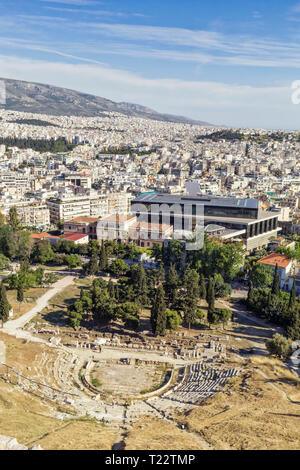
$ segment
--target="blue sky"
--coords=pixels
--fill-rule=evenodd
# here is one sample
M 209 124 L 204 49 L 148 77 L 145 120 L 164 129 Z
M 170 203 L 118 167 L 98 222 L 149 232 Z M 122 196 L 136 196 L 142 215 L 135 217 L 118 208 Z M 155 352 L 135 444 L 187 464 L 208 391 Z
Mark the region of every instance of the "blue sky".
M 291 82 L 300 79 L 300 1 L 264 0 L 257 1 L 217 0 L 212 1 L 192 0 L 149 0 L 145 2 L 133 0 L 122 1 L 72 0 L 0 0 L 0 76 L 52 84 L 95 94 L 117 101 L 134 102 L 154 108 L 158 111 L 182 115 L 218 124 L 225 124 L 238 127 L 253 127 L 299 129 L 300 125 L 300 107 L 291 103 Z

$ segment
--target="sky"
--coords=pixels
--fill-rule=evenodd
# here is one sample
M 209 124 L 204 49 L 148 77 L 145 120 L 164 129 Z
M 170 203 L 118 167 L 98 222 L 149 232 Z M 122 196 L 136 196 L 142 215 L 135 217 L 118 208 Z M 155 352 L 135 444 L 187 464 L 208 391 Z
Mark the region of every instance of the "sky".
M 296 0 L 256 0 L 243 2 L 236 0 L 149 0 L 145 2 L 134 0 L 0 0 L 0 77 L 45 83 L 93 94 L 119 102 L 137 103 L 154 109 L 159 112 L 181 115 L 219 125 L 272 129 L 300 129 L 300 104 L 294 104 L 292 84 L 300 78 L 300 2 Z

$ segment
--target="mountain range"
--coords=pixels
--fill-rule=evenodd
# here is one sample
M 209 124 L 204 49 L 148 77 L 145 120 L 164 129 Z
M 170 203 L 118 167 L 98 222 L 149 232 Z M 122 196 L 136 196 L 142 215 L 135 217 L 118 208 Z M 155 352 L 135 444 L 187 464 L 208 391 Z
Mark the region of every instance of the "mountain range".
M 193 120 L 185 117 L 159 113 L 151 109 L 141 105 L 123 102 L 118 103 L 104 98 L 68 89 L 45 84 L 2 78 L 0 78 L 6 84 L 6 104 L 1 106 L 0 109 L 39 114 L 44 114 L 58 116 L 67 116 L 98 117 L 103 115 L 103 112 L 116 112 L 127 115 L 168 122 L 194 124 L 215 127 L 207 122 Z

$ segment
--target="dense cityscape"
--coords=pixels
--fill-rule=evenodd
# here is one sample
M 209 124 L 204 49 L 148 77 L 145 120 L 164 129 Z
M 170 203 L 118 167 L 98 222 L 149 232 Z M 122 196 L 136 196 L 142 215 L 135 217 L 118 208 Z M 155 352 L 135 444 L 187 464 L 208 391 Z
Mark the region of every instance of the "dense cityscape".
M 262 454 L 254 451 L 300 451 L 300 130 L 299 42 L 300 2 L 135 0 L 0 0 L 0 450 L 22 451 L 33 460 L 54 456 L 57 464 L 65 454 L 70 466 L 78 451 L 96 451 L 97 465 L 144 468 L 144 465 L 188 465 L 200 468 L 209 456 L 209 466 L 219 457 L 256 458 Z M 11 459 L 24 453 L 10 452 Z
M 299 152 L 299 134 L 292 132 L 221 128 L 157 121 L 113 113 L 97 118 L 65 117 L 18 112 L 3 109 L 1 113 L 0 131 L 1 153 L 0 184 L 0 261 L 2 273 L 0 316 L 4 334 L 51 345 L 59 355 L 46 375 L 38 368 L 8 362 L 2 379 L 12 384 L 19 373 L 19 388 L 25 393 L 34 391 L 66 411 L 54 411 L 53 417 L 67 419 L 71 412 L 81 416 L 86 414 L 110 427 L 132 433 L 141 418 L 162 419 L 192 440 L 191 448 L 213 449 L 211 437 L 197 441 L 187 430 L 183 412 L 196 413 L 200 403 L 230 387 L 231 380 L 241 380 L 249 357 L 274 357 L 285 362 L 295 384 L 299 383 L 300 295 Z M 201 245 L 188 248 L 198 224 L 202 227 Z M 47 304 L 50 297 L 59 299 L 59 291 L 64 305 Z M 53 351 L 42 353 L 50 365 Z M 64 391 L 57 399 L 56 387 Z M 4 360 L 7 347 L 2 340 Z

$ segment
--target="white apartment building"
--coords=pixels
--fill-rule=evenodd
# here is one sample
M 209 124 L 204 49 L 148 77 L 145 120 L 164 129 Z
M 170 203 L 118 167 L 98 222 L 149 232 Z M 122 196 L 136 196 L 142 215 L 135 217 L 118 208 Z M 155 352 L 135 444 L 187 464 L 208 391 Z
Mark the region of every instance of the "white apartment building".
M 8 173 L 0 175 L 0 185 L 1 185 L 7 188 L 12 188 L 21 187 L 26 188 L 29 184 L 29 179 L 28 175 L 24 175 L 15 173 L 15 174 L 11 172 L 12 173 Z
M 29 205 L 17 207 L 18 216 L 22 225 L 31 226 L 50 226 L 50 212 L 47 206 L 43 204 L 34 203 Z
M 51 223 L 52 223 L 58 220 L 63 220 L 67 221 L 80 216 L 90 216 L 90 206 L 91 206 L 89 197 L 80 197 L 72 196 L 65 199 L 52 198 L 46 201 L 46 204 L 50 212 L 50 219 Z
M 127 213 L 130 201 L 130 195 L 126 193 L 110 193 L 103 195 L 81 196 L 70 196 L 58 199 L 58 198 L 49 198 L 46 203 L 50 213 L 50 221 L 53 222 L 57 220 L 61 220 L 68 221 L 77 217 L 83 217 L 81 216 L 100 218 L 115 213 Z
M 45 204 L 37 202 L 24 201 L 12 200 L 7 200 L 0 205 L 0 210 L 8 217 L 10 208 L 15 207 L 17 210 L 18 217 L 20 221 L 21 225 L 30 226 L 46 226 L 50 225 L 50 212 L 48 208 Z

